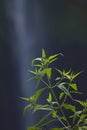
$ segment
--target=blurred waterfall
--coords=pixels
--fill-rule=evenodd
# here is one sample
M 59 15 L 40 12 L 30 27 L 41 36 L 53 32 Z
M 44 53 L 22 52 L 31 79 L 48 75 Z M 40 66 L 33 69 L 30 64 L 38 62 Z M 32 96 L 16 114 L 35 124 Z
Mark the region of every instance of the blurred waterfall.
M 42 7 L 39 7 L 37 2 L 33 1 L 19 0 L 9 0 L 6 5 L 7 11 L 7 16 L 9 25 L 10 35 L 11 48 L 12 52 L 13 64 L 18 66 L 19 70 L 18 70 L 19 75 L 20 89 L 22 91 L 22 95 L 18 95 L 20 96 L 24 96 L 26 97 L 30 95 L 33 93 L 35 85 L 35 84 L 30 82 L 30 84 L 27 80 L 29 77 L 30 76 L 27 71 L 29 69 L 31 62 L 31 61 L 35 56 L 35 51 L 37 51 L 39 49 L 36 43 L 37 43 L 38 39 L 42 34 L 41 35 L 42 29 L 40 25 L 40 21 L 41 22 L 39 17 L 40 13 L 40 8 Z M 33 124 L 33 123 L 35 119 L 31 118 L 32 115 L 31 114 L 27 116 L 25 121 L 21 122 L 21 130 L 23 130 L 27 127 L 26 126 Z M 20 108 L 21 109 L 23 110 L 24 109 Z

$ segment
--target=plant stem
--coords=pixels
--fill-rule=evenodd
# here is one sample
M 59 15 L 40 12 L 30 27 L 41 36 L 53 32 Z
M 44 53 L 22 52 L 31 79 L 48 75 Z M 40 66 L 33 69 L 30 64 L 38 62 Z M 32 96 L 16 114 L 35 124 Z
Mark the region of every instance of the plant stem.
M 51 88 L 51 83 L 49 79 L 48 80 L 50 88 L 51 91 L 54 98 L 57 102 L 58 103 L 58 107 L 59 107 L 62 114 L 66 119 L 66 122 L 69 127 L 70 125 L 66 117 L 64 112 L 63 111 L 63 110 L 60 105 L 58 99 L 57 99 L 52 87 Z M 58 118 L 57 118 L 58 120 L 60 119 Z M 65 123 L 64 125 L 66 126 Z M 61 121 L 61 123 L 62 123 L 62 122 Z M 67 127 L 67 129 L 68 129 L 68 128 Z
M 48 88 L 49 86 L 42 78 L 41 80 Z
M 41 128 L 53 122 L 54 121 L 56 120 L 54 119 L 51 120 L 47 122 L 42 124 L 40 127 Z

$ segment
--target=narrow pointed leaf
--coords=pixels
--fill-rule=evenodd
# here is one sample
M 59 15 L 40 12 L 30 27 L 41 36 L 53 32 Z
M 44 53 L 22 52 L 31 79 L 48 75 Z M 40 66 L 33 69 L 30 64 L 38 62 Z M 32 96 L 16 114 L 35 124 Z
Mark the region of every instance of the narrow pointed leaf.
M 48 62 L 51 63 L 57 60 L 59 58 L 55 58 L 51 60 Z
M 28 130 L 42 130 L 42 128 L 34 127 L 35 126 L 31 126 L 26 129 Z
M 72 105 L 68 104 L 63 104 L 62 106 L 66 109 L 68 109 L 72 111 L 72 112 L 76 112 L 76 107 Z
M 58 89 L 59 87 L 67 96 L 71 97 L 71 95 L 67 88 L 63 85 L 66 83 L 61 83 L 58 85 Z
M 25 101 L 30 101 L 30 98 L 24 97 L 18 97 L 21 99 Z
M 48 113 L 48 114 L 42 117 L 35 126 L 37 126 L 44 122 L 51 114 L 52 113 Z
M 25 115 L 27 111 L 31 110 L 35 107 L 31 105 L 33 104 L 28 104 L 28 105 L 24 107 L 24 110 L 23 115 Z
M 34 102 L 36 103 L 41 94 L 46 88 L 41 88 L 39 89 L 38 89 L 34 95 Z
M 36 71 L 28 70 L 29 72 L 35 75 L 38 73 Z
M 51 56 L 47 59 L 51 60 L 57 57 L 59 54 L 56 54 Z
M 50 79 L 51 79 L 52 72 L 52 68 L 49 68 L 45 69 L 46 74 L 49 80 Z
M 52 101 L 52 95 L 53 94 L 49 93 L 49 98 L 48 96 L 47 100 L 50 104 Z
M 52 128 L 49 130 L 66 130 L 63 128 Z
M 32 66 L 35 65 L 35 61 L 40 61 L 41 63 L 42 58 L 36 58 L 32 60 Z
M 42 58 L 46 58 L 46 54 L 44 49 L 42 49 Z
M 59 99 L 61 100 L 65 94 L 66 93 L 62 92 L 59 94 Z
M 43 71 L 38 72 L 36 76 L 36 80 L 37 86 L 39 85 L 40 81 L 45 74 L 45 70 L 41 70 Z
M 55 68 L 58 73 L 59 71 L 60 76 L 61 75 L 64 73 L 62 71 L 56 68 Z
M 74 79 L 82 73 L 84 71 L 81 71 L 77 73 L 72 76 L 72 79 Z
M 69 84 L 69 86 L 73 89 L 77 91 L 78 89 L 76 84 Z
M 47 105 L 36 105 L 33 111 L 34 112 L 38 111 L 39 110 L 51 111 L 51 108 Z

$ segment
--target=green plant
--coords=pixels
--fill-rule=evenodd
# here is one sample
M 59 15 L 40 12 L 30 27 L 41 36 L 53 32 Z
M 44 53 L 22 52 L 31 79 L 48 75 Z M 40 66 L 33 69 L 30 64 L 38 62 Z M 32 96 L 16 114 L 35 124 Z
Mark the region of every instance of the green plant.
M 51 63 L 55 62 L 58 58 L 59 55 L 63 55 L 61 53 L 57 54 L 47 57 L 44 49 L 42 49 L 42 55 L 40 58 L 36 58 L 32 60 L 32 65 L 34 68 L 34 70 L 30 70 L 28 71 L 34 75 L 30 80 L 36 80 L 37 86 L 40 85 L 40 87 L 38 87 L 36 91 L 32 96 L 28 98 L 24 97 L 21 97 L 21 99 L 27 101 L 28 103 L 28 104 L 24 109 L 24 113 L 29 110 L 32 110 L 33 112 L 40 111 L 46 111 L 46 114 L 33 126 L 28 127 L 27 130 L 45 130 L 45 126 L 49 126 L 51 122 L 58 122 L 58 124 L 61 124 L 61 128 L 60 125 L 56 128 L 50 128 L 50 130 L 87 130 L 87 101 L 82 101 L 78 99 L 75 98 L 75 95 L 82 94 L 82 92 L 79 92 L 77 85 L 75 82 L 75 78 L 80 75 L 81 72 L 75 73 L 71 70 L 71 69 L 67 71 L 63 70 L 58 69 L 60 68 L 55 68 L 51 66 Z M 38 101 L 41 97 L 41 95 L 44 91 L 45 92 L 47 93 L 47 97 L 45 96 L 44 98 L 45 102 L 44 104 L 38 103 Z M 54 74 L 56 70 L 58 76 L 57 76 L 55 80 L 53 82 L 53 72 Z M 55 94 L 55 90 L 57 91 Z M 70 114 L 67 114 L 68 113 Z

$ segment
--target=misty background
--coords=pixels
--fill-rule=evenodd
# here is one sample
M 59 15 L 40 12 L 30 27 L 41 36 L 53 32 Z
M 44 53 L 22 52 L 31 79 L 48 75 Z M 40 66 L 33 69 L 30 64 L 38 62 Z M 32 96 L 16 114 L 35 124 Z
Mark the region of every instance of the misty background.
M 77 0 L 68 0 L 64 1 L 54 0 L 0 0 L 0 130 L 25 130 L 27 126 L 33 124 L 37 119 L 30 113 L 27 114 L 26 117 L 23 117 L 23 109 L 25 105 L 24 101 L 20 101 L 18 97 L 23 96 L 30 96 L 35 90 L 35 83 L 29 82 L 27 80 L 30 76 L 27 70 L 31 68 L 31 60 L 36 57 L 40 57 L 42 48 L 46 50 L 47 54 L 50 55 L 60 52 L 64 54 L 64 58 L 55 63 L 60 68 L 68 69 L 72 68 L 76 72 L 83 70 L 82 75 L 77 78 L 77 82 L 79 85 L 79 89 L 86 93 L 84 95 L 82 98 L 85 99 L 87 98 L 87 93 L 86 95 L 87 87 L 86 88 L 87 80 L 87 1 Z

